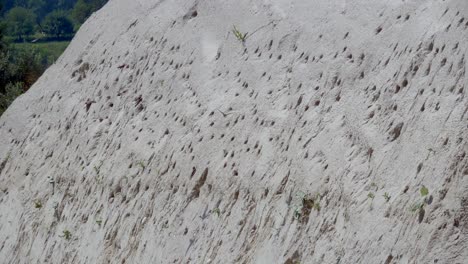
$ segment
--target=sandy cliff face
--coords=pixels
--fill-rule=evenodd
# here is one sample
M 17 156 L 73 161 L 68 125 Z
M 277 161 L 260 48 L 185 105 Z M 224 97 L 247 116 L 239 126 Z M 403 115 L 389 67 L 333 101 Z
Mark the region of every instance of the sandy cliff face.
M 0 120 L 0 262 L 7 263 L 465 263 L 468 258 L 468 104 L 467 93 L 468 3 L 464 0 L 367 1 L 319 0 L 273 1 L 113 0 L 86 23 L 60 60 L 45 73 L 35 86 L 12 105 Z M 232 34 L 233 25 L 241 34 L 248 33 L 244 41 Z

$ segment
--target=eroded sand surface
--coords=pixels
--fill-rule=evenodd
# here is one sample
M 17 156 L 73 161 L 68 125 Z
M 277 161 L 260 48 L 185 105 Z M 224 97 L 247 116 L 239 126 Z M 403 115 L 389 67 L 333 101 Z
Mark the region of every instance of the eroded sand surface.
M 468 103 L 467 94 L 468 2 L 464 0 L 385 0 L 205 1 L 183 0 L 112 0 L 87 21 L 64 54 L 26 94 L 17 99 L 0 120 L 0 263 L 393 263 L 466 263 L 468 256 Z M 243 34 L 248 33 L 244 43 L 231 32 L 234 26 Z

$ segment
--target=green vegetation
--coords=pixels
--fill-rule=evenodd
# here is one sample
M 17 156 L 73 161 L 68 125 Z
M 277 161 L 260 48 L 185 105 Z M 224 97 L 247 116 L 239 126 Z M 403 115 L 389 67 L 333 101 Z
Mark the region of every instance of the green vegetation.
M 71 13 L 71 16 L 75 22 L 76 23 L 80 24 L 84 23 L 89 16 L 95 11 L 101 8 L 108 0 L 79 0 L 77 1 L 75 0 L 76 3 Z
M 416 203 L 412 205 L 410 210 L 412 211 L 410 212 L 415 212 L 423 209 L 424 207 L 424 202 L 419 202 L 421 203 Z
M 389 202 L 391 198 L 391 197 L 386 191 L 383 196 L 386 202 Z
M 81 25 L 92 13 L 102 7 L 109 0 L 0 0 L 0 116 L 14 99 L 29 89 L 48 67 L 56 61 L 68 45 L 70 40 Z
M 424 218 L 425 213 L 425 209 L 424 208 L 426 204 L 430 204 L 431 197 L 430 196 L 428 200 L 426 196 L 430 193 L 429 192 L 428 188 L 423 185 L 422 186 L 420 189 L 420 194 L 423 199 L 423 200 L 412 205 L 410 209 L 413 212 L 417 212 L 418 214 L 418 220 L 420 224 Z
M 21 40 L 25 37 L 32 34 L 34 30 L 36 18 L 32 10 L 21 7 L 12 8 L 6 15 L 5 19 L 7 27 L 7 34 L 15 37 L 19 40 Z
M 64 11 L 54 11 L 46 16 L 43 22 L 43 26 L 42 27 L 45 33 L 54 36 L 58 38 L 61 36 L 65 36 L 73 33 L 74 32 L 74 28 L 73 23 L 71 20 Z
M 220 209 L 218 208 L 214 208 L 212 211 L 212 213 L 217 215 L 219 217 L 221 213 Z
M 12 84 L 13 83 L 8 83 L 5 88 L 4 87 L 5 91 L 4 94 L 0 93 L 0 115 L 4 112 L 9 105 L 14 101 L 14 99 L 21 95 L 23 92 L 23 87 L 20 83 L 16 83 Z
M 16 43 L 12 44 L 13 48 L 19 52 L 25 53 L 31 51 L 39 57 L 41 65 L 50 65 L 54 63 L 60 56 L 70 43 L 69 41 L 50 41 L 52 42 L 38 43 Z
M 35 202 L 34 200 L 34 204 L 35 208 L 39 209 L 42 208 L 42 202 L 40 200 L 36 200 Z
M 309 214 L 311 213 L 312 209 L 315 209 L 318 213 L 321 209 L 320 202 L 321 196 L 322 195 L 318 194 L 314 196 L 307 195 L 304 193 L 300 192 L 298 195 L 299 200 L 299 204 L 295 207 L 294 212 L 294 218 L 301 221 L 302 222 L 307 222 L 308 220 Z
M 63 230 L 63 234 L 59 237 L 62 237 L 66 239 L 66 240 L 70 240 L 72 236 L 71 232 L 68 230 Z
M 216 208 L 211 211 L 213 214 L 217 214 L 215 215 L 219 217 L 221 214 L 221 210 L 218 208 Z
M 423 185 L 420 190 L 420 193 L 422 197 L 427 196 L 429 192 L 429 190 Z
M 95 170 L 96 174 L 96 180 L 98 184 L 101 184 L 103 181 L 103 176 L 100 174 L 102 165 L 103 165 L 103 162 L 101 161 L 98 166 L 94 166 L 93 169 Z
M 232 31 L 236 38 L 243 43 L 244 43 L 247 37 L 247 34 L 249 33 L 242 33 L 238 30 L 236 26 L 233 26 L 233 27 Z
M 80 27 L 92 13 L 101 8 L 108 0 L 0 0 L 0 5 L 4 7 L 0 12 L 0 16 L 4 22 L 6 29 L 6 34 L 11 37 L 16 41 L 22 41 L 30 37 L 39 35 L 43 38 L 46 37 L 65 38 L 70 39 L 73 35 L 74 31 Z
M 98 176 L 99 176 L 100 172 L 100 168 L 101 168 L 103 164 L 102 160 L 97 167 L 96 164 L 93 168 Z
M 373 202 L 375 198 L 375 194 L 372 192 L 368 192 L 367 197 L 368 200 L 370 200 L 369 207 L 370 210 L 373 210 Z M 372 186 L 370 187 L 375 187 L 376 191 L 377 191 L 378 188 L 376 184 L 374 183 L 370 185 Z
M 142 160 L 138 161 L 137 160 L 136 165 L 137 165 L 141 167 L 142 171 L 145 170 L 146 166 L 144 161 Z

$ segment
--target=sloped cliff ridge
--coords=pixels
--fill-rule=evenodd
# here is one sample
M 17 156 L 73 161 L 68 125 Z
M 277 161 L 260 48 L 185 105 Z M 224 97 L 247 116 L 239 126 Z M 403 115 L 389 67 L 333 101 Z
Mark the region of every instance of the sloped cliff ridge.
M 468 3 L 464 0 L 364 1 L 305 1 L 188 1 L 112 0 L 86 22 L 65 53 L 26 94 L 17 99 L 0 119 L 0 259 L 7 263 L 461 263 L 468 259 L 468 126 L 467 76 Z

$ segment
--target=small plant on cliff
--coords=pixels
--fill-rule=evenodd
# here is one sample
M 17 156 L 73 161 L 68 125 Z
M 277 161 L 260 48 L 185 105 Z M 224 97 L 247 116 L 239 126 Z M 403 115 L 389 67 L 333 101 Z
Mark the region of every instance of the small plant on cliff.
M 386 191 L 383 196 L 387 203 L 388 202 L 390 202 L 388 201 L 392 198 L 391 197 Z
M 219 208 L 214 208 L 212 211 L 212 213 L 217 215 L 219 217 L 221 213 Z
M 419 211 L 424 209 L 424 203 L 422 202 L 420 203 L 416 203 L 411 206 L 410 210 L 413 212 L 419 212 Z
M 100 174 L 100 170 L 103 164 L 102 160 L 99 164 L 99 165 L 96 166 L 96 165 L 93 167 L 97 175 L 98 175 Z
M 39 209 L 42 208 L 42 202 L 40 200 L 36 200 L 35 202 L 34 200 L 34 204 L 35 208 Z
M 0 171 L 4 168 L 9 160 L 10 160 L 11 156 L 11 152 L 9 152 L 4 159 L 0 164 Z M 1 116 L 1 112 L 0 113 Z M 1 111 L 1 108 L 0 110 Z
M 373 203 L 375 196 L 376 195 L 372 192 L 369 192 L 367 195 L 367 196 L 370 201 L 369 206 L 369 210 L 373 210 Z
M 307 218 L 308 220 L 308 216 L 313 208 L 314 210 L 319 211 L 321 210 L 320 201 L 321 197 L 320 194 L 313 196 L 306 195 L 305 193 L 300 192 L 298 196 L 299 200 L 299 204 L 295 207 L 294 212 L 294 218 L 298 220 L 303 220 L 303 218 Z
M 427 196 L 429 194 L 429 190 L 423 185 L 420 190 L 420 193 L 422 197 Z
M 139 160 L 141 161 L 136 162 L 136 165 L 140 166 L 142 169 L 143 170 L 145 170 L 146 166 L 143 160 Z
M 66 229 L 67 230 L 63 230 L 63 234 L 59 237 L 62 237 L 66 239 L 66 240 L 70 240 L 72 236 L 71 232 L 70 231 Z
M 103 176 L 100 174 L 102 165 L 103 165 L 103 164 L 102 160 L 99 164 L 99 165 L 93 167 L 93 168 L 96 173 L 96 180 L 98 184 L 102 183 L 103 179 Z
M 418 219 L 420 224 L 424 218 L 425 212 L 425 208 L 424 210 L 425 204 L 430 204 L 431 197 L 430 196 L 428 200 L 426 196 L 430 193 L 429 192 L 428 188 L 423 185 L 420 189 L 420 194 L 422 198 L 423 196 L 423 200 L 412 205 L 410 209 L 413 212 L 418 212 Z
M 243 43 L 244 43 L 247 37 L 247 34 L 249 33 L 242 33 L 238 30 L 236 26 L 233 26 L 233 27 L 232 31 L 236 38 Z

